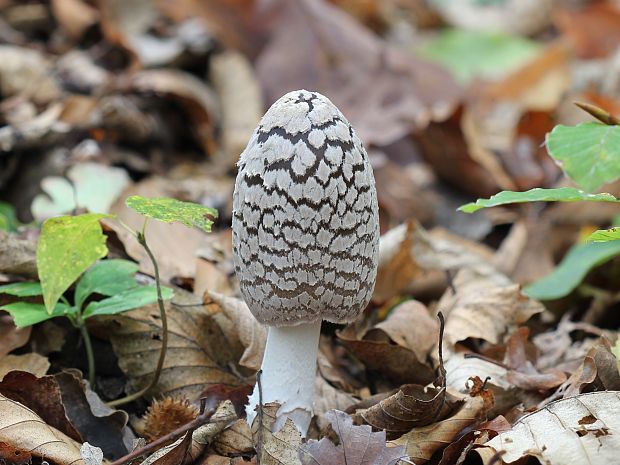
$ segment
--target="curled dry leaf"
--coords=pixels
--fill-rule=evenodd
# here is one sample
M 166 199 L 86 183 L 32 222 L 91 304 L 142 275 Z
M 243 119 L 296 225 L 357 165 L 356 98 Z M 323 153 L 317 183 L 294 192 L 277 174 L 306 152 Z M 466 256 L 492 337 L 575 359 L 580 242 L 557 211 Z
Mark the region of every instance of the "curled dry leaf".
M 7 151 L 37 147 L 42 147 L 58 140 L 68 132 L 70 128 L 68 124 L 59 119 L 65 106 L 59 102 L 49 104 L 46 109 L 36 116 L 23 122 L 5 126 L 0 129 L 0 149 Z
M 503 463 L 512 463 L 526 456 L 536 457 L 541 463 L 562 464 L 576 463 L 607 464 L 616 462 L 620 445 L 620 393 L 615 391 L 584 394 L 553 402 L 539 410 L 523 417 L 514 424 L 511 431 L 501 433 L 476 451 L 482 458 L 485 465 L 491 463 L 493 456 L 500 452 Z
M 223 384 L 229 388 L 244 384 L 238 373 L 244 369 L 233 368 L 242 355 L 243 347 L 239 341 L 234 327 L 223 313 L 218 309 L 206 308 L 200 304 L 196 304 L 196 297 L 177 288 L 174 298 L 165 304 L 168 317 L 169 340 L 167 353 L 161 377 L 156 387 L 147 394 L 151 396 L 183 396 L 194 400 L 208 385 Z M 137 310 L 105 318 L 105 324 L 115 352 L 119 359 L 119 365 L 128 378 L 130 390 L 138 390 L 149 382 L 153 375 L 159 355 L 160 347 L 161 322 L 157 305 L 149 305 Z
M 395 465 L 404 454 L 404 448 L 399 446 L 391 447 L 386 446 L 385 432 L 373 432 L 369 426 L 355 426 L 350 416 L 340 411 L 334 410 L 326 414 L 333 430 L 339 437 L 338 445 L 334 444 L 329 438 L 325 437 L 319 441 L 311 440 L 301 447 L 301 463 L 305 465 L 362 465 L 366 464 L 381 465 Z
M 462 407 L 452 416 L 442 421 L 426 426 L 418 428 L 402 436 L 396 440 L 392 441 L 393 444 L 404 446 L 406 455 L 416 464 L 422 464 L 427 462 L 436 451 L 452 443 L 460 432 L 465 428 L 473 423 L 477 422 L 485 412 L 485 402 L 481 396 L 468 397 Z
M 337 333 L 338 338 L 347 349 L 364 364 L 369 371 L 380 373 L 397 384 L 412 383 L 427 384 L 435 379 L 434 373 L 430 366 L 419 360 L 415 352 L 405 347 L 385 342 L 364 339 L 364 335 L 357 335 L 354 325 L 350 325 Z
M 390 46 L 341 10 L 321 0 L 298 2 L 278 1 L 272 6 L 279 9 L 270 41 L 256 61 L 257 74 L 265 90 L 268 102 L 272 102 L 292 88 L 309 88 L 323 93 L 338 106 L 367 145 L 386 145 L 408 134 L 414 129 L 424 128 L 430 120 L 442 120 L 450 115 L 461 92 L 448 73 L 437 66 L 408 55 Z
M 519 285 L 511 283 L 505 276 L 493 271 L 484 274 L 471 270 L 462 270 L 456 276 L 454 282 L 456 289 L 456 295 L 449 289 L 438 303 L 437 310 L 442 312 L 446 317 L 445 339 L 449 351 L 457 342 L 470 338 L 480 338 L 495 344 L 501 342 L 501 337 L 517 326 L 524 323 L 533 315 L 544 311 L 544 306 L 539 302 L 531 299 L 522 294 Z
M 217 307 L 229 319 L 234 328 L 241 343 L 244 347 L 244 351 L 238 363 L 242 366 L 249 368 L 257 372 L 260 369 L 267 337 L 267 328 L 256 320 L 243 300 L 237 298 L 225 296 L 211 291 L 205 291 L 203 299 L 204 305 Z
M 274 432 L 272 430 L 276 421 L 276 414 L 281 405 L 276 403 L 268 403 L 256 408 L 262 409 L 262 415 L 259 411 L 252 424 L 252 433 L 254 446 L 260 456 L 260 463 L 263 465 L 302 465 L 299 458 L 301 442 L 301 436 L 297 428 L 291 419 L 287 418 L 283 427 L 279 430 Z M 262 416 L 262 425 L 259 420 Z
M 358 410 L 354 416 L 354 421 L 368 423 L 376 430 L 385 430 L 388 434 L 388 439 L 392 439 L 419 427 L 428 425 L 444 417 L 450 411 L 451 407 L 446 400 L 446 392 L 444 388 L 425 388 L 419 385 L 404 385 L 394 394 L 365 410 Z
M 213 448 L 219 453 L 223 455 L 251 454 L 254 450 L 254 446 L 252 440 L 252 433 L 246 419 L 239 419 L 230 426 L 217 435 L 213 442 Z
M 20 403 L 15 401 L 0 394 L 0 443 L 5 443 L 20 451 L 29 451 L 32 455 L 49 461 L 59 465 L 85 465 L 80 453 L 80 444 L 46 423 L 34 412 Z

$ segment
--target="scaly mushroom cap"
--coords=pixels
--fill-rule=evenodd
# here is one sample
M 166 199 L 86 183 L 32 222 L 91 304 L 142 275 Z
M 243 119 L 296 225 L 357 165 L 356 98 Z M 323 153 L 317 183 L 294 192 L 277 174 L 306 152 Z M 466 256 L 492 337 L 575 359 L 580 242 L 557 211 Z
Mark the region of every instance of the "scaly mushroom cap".
M 275 102 L 263 117 L 240 158 L 233 199 L 233 259 L 242 294 L 250 310 L 259 322 L 273 326 L 285 326 L 324 320 L 341 323 L 353 321 L 366 306 L 374 289 L 378 262 L 379 233 L 378 206 L 373 172 L 363 145 L 348 121 L 329 99 L 318 93 L 301 90 L 288 93 Z

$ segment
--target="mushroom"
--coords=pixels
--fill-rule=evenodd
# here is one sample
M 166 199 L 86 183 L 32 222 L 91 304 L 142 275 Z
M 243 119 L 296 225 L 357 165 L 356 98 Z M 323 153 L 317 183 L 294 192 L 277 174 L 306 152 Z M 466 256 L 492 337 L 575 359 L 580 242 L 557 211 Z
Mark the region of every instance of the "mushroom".
M 278 431 L 289 417 L 305 437 L 311 418 L 321 320 L 344 324 L 355 320 L 369 302 L 374 288 L 378 262 L 379 230 L 377 197 L 372 169 L 361 141 L 347 120 L 331 101 L 319 93 L 300 90 L 288 93 L 273 104 L 263 117 L 240 158 L 233 199 L 233 259 L 242 295 L 254 317 L 269 328 L 262 366 L 261 385 L 263 403 L 276 402 L 280 404 L 274 429 Z M 259 400 L 259 391 L 256 385 L 247 407 L 248 423 L 252 423 Z

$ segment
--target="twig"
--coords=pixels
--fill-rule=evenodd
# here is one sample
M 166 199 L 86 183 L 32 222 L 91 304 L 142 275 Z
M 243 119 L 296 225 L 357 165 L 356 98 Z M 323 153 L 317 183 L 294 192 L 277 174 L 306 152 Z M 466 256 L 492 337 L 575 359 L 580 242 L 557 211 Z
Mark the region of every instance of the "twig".
M 607 125 L 620 125 L 620 119 L 619 119 L 605 110 L 598 107 L 597 106 L 582 102 L 574 102 L 575 105 L 603 123 Z
M 211 417 L 217 408 L 213 407 L 203 411 L 198 417 L 173 431 L 140 448 L 135 450 L 123 457 L 122 457 L 108 465 L 123 465 L 143 455 L 149 454 L 158 450 L 162 447 L 175 441 L 187 433 L 196 429 L 204 424 L 208 423 Z M 203 403 L 201 398 L 201 409 L 203 409 Z
M 122 398 L 114 400 L 108 403 L 109 406 L 118 406 L 130 402 L 139 398 L 156 385 L 160 377 L 167 351 L 168 337 L 168 333 L 167 318 L 163 299 L 161 291 L 160 277 L 157 262 L 151 250 L 147 244 L 144 231 L 144 226 L 142 231 L 136 234 L 138 242 L 142 245 L 149 257 L 153 265 L 157 292 L 157 301 L 160 312 L 160 316 L 162 325 L 162 345 L 158 361 L 153 378 L 149 384 L 140 390 L 132 394 Z

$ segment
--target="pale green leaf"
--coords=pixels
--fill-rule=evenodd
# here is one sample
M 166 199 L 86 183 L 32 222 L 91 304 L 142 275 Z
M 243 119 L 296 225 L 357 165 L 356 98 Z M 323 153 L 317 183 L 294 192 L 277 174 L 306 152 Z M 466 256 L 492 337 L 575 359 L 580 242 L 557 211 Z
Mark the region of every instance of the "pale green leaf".
M 546 143 L 550 156 L 559 163 L 564 172 L 581 187 L 588 191 L 596 190 L 606 183 L 614 181 L 620 177 L 620 126 L 612 126 L 590 122 L 572 126 L 557 125 L 547 136 Z
M 52 312 L 48 313 L 45 307 L 45 305 L 25 302 L 16 302 L 6 305 L 0 306 L 0 310 L 5 310 L 12 316 L 17 327 L 23 327 L 32 325 L 57 317 L 76 313 L 76 309 L 63 303 L 57 303 Z
M 466 84 L 476 77 L 490 79 L 498 79 L 523 65 L 540 51 L 540 45 L 533 41 L 519 37 L 499 33 L 478 31 L 469 31 L 461 29 L 446 29 L 419 50 L 421 56 L 444 66 L 449 69 L 456 79 L 461 83 Z
M 3 230 L 11 232 L 16 232 L 19 225 L 15 212 L 14 208 L 9 204 L 5 202 L 0 202 L 0 230 Z
M 97 315 L 106 315 L 115 314 L 141 307 L 145 305 L 157 302 L 156 286 L 139 286 L 103 300 L 89 303 L 82 315 L 84 319 Z M 162 297 L 165 301 L 173 297 L 173 292 L 170 288 L 162 287 Z
M 134 276 L 138 269 L 138 265 L 132 261 L 118 259 L 100 261 L 87 270 L 77 284 L 75 292 L 75 306 L 81 309 L 84 302 L 90 294 L 96 293 L 106 296 L 111 296 L 125 291 L 138 286 Z
M 607 193 L 591 194 L 575 188 L 568 187 L 562 188 L 554 188 L 550 189 L 536 188 L 523 192 L 503 191 L 487 199 L 479 199 L 474 203 L 470 203 L 460 206 L 458 210 L 468 213 L 472 213 L 484 208 L 492 207 L 509 204 L 541 201 L 545 201 L 549 202 L 554 201 L 566 202 L 587 201 L 610 202 L 620 202 L 620 200 Z
M 608 229 L 598 230 L 591 234 L 587 239 L 588 242 L 605 242 L 609 241 L 620 240 L 620 227 L 615 227 Z
M 103 233 L 99 220 L 112 215 L 90 213 L 77 216 L 65 216 L 48 219 L 43 224 L 36 255 L 38 272 L 42 287 L 45 306 L 50 314 L 62 295 L 79 277 L 86 270 L 97 260 L 107 255 L 106 237 Z
M 0 286 L 0 294 L 6 294 L 19 297 L 28 297 L 37 296 L 42 294 L 41 284 L 38 282 L 19 282 Z
M 561 298 L 572 292 L 583 280 L 590 270 L 606 262 L 620 254 L 620 241 L 582 243 L 573 246 L 561 262 L 551 274 L 525 287 L 524 293 L 530 297 L 542 300 L 551 300 Z
M 126 205 L 142 215 L 161 221 L 170 223 L 175 222 L 179 222 L 189 227 L 197 227 L 206 232 L 210 232 L 213 222 L 211 218 L 217 218 L 217 211 L 211 208 L 190 202 L 185 202 L 170 198 L 146 198 L 139 196 L 132 196 L 126 199 Z

